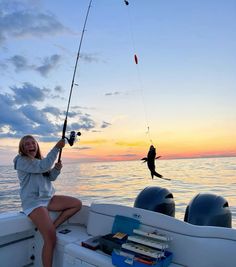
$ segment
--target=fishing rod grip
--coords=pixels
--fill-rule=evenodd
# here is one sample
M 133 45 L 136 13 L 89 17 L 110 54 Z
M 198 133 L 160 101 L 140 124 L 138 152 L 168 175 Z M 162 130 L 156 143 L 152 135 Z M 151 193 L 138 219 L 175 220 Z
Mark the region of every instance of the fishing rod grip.
M 62 139 L 65 139 L 65 134 L 67 126 L 67 119 L 66 117 L 63 125 L 62 135 Z M 59 163 L 61 161 L 62 149 L 62 147 L 59 152 L 58 161 Z
M 57 160 L 58 164 L 61 160 L 62 150 L 61 148 L 59 152 L 58 161 Z

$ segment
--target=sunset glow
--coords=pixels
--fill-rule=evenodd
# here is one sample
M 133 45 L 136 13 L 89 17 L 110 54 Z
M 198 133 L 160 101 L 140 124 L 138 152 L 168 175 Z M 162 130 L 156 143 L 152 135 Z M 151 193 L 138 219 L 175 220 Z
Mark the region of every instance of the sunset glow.
M 235 63 L 236 22 L 235 11 L 236 3 L 232 1 L 214 1 L 214 12 L 212 12 L 212 1 L 147 1 L 132 1 L 128 7 L 122 1 L 94 0 L 89 16 L 81 51 L 68 117 L 67 136 L 71 130 L 80 131 L 82 135 L 73 147 L 67 145 L 63 152 L 63 161 L 105 161 L 138 160 L 146 156 L 151 143 L 157 148 L 157 153 L 162 159 L 236 156 L 236 89 Z M 0 34 L 0 68 L 1 72 L 0 93 L 0 164 L 12 164 L 12 159 L 17 153 L 19 140 L 23 135 L 32 134 L 38 139 L 44 155 L 54 146 L 56 140 L 60 139 L 67 105 L 71 80 L 85 16 L 89 1 L 42 0 L 38 1 L 23 1 L 13 0 L 10 5 L 6 0 L 0 2 L 0 25 L 5 25 Z M 133 60 L 137 54 L 138 64 Z M 42 22 L 36 19 L 42 17 Z M 14 15 L 14 19 L 7 19 Z

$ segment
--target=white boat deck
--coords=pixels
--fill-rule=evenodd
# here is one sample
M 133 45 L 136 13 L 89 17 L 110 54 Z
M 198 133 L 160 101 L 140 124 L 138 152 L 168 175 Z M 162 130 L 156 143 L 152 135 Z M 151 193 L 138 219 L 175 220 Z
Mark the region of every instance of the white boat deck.
M 83 207 L 83 210 L 57 229 L 57 244 L 54 257 L 54 267 L 113 267 L 110 254 L 108 255 L 98 250 L 94 251 L 81 246 L 81 242 L 92 236 L 99 236 L 107 234 L 111 232 L 114 219 L 116 215 L 122 215 L 131 218 L 138 218 L 141 230 L 150 232 L 156 230 L 163 234 L 169 235 L 172 239 L 169 249 L 173 254 L 173 260 L 170 267 L 220 267 L 224 266 L 231 267 L 235 267 L 236 259 L 236 229 L 217 227 L 207 227 L 191 225 L 171 217 L 161 214 L 145 210 L 117 205 L 101 204 L 92 204 L 91 207 Z M 41 250 L 43 242 L 40 233 L 34 229 L 34 227 L 30 220 L 24 215 L 19 213 L 0 214 L 0 252 L 1 264 L 4 263 L 3 267 L 30 266 L 37 267 L 41 267 Z M 59 232 L 66 229 L 70 231 L 65 234 Z M 56 214 L 51 215 L 56 217 Z M 34 255 L 34 260 L 31 256 Z

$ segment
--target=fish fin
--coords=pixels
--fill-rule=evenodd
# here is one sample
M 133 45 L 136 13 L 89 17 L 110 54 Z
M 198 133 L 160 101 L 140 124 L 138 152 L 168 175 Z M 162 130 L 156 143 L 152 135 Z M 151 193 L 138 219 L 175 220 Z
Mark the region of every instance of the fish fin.
M 145 162 L 147 162 L 147 157 L 140 159 L 143 160 Z
M 154 159 L 158 159 L 162 156 L 159 156 Z

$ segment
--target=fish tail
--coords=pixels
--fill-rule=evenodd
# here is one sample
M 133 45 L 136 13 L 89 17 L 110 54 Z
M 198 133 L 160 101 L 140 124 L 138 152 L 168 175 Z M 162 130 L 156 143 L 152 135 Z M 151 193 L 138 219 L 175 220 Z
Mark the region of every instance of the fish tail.
M 155 171 L 152 175 L 153 176 L 154 175 L 160 178 L 164 177 L 163 176 Z

